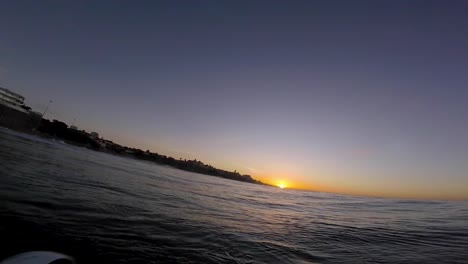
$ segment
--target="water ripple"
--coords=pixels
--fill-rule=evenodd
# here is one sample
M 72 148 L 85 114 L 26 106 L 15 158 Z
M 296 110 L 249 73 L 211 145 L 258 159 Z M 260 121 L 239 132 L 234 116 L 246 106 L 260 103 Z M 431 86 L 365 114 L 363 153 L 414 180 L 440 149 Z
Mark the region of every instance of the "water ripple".
M 0 131 L 0 238 L 3 245 L 9 245 L 0 254 L 0 259 L 22 251 L 35 250 L 51 250 L 63 252 L 73 256 L 81 263 L 357 263 L 468 263 L 468 206 L 466 202 L 422 201 L 368 198 L 309 192 L 281 190 L 177 170 L 171 168 L 91 151 L 23 134 Z

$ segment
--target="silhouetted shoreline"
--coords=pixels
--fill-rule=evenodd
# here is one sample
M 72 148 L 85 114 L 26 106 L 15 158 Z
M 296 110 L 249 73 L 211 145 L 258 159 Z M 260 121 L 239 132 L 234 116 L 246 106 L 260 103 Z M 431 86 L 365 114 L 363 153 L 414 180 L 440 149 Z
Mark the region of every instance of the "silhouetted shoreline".
M 106 139 L 100 138 L 98 134 L 94 132 L 89 133 L 83 130 L 79 130 L 72 126 L 70 127 L 63 122 L 56 120 L 51 121 L 43 118 L 34 134 L 46 137 L 52 137 L 61 139 L 65 142 L 72 145 L 83 147 L 97 151 L 121 156 L 130 157 L 140 160 L 150 161 L 160 165 L 167 165 L 181 170 L 204 174 L 234 180 L 259 184 L 265 184 L 254 179 L 249 175 L 243 175 L 236 171 L 232 172 L 216 168 L 197 160 L 176 159 L 172 157 L 155 153 L 148 150 L 144 151 L 140 149 L 123 146 Z
M 163 165 L 168 165 L 178 169 L 193 172 L 225 178 L 240 181 L 260 184 L 264 184 L 254 179 L 249 175 L 242 175 L 236 171 L 232 172 L 216 168 L 212 166 L 196 160 L 176 159 L 175 158 L 151 152 L 148 150 L 144 151 L 140 149 L 127 147 L 99 137 L 97 132 L 87 132 L 83 130 L 79 130 L 74 124 L 70 126 L 63 122 L 56 120 L 51 121 L 43 118 L 49 106 L 48 104 L 43 113 L 35 112 L 29 107 L 24 104 L 25 97 L 0 86 L 0 126 L 18 131 L 35 134 L 44 137 L 49 137 L 62 139 L 69 144 L 88 148 L 93 150 L 152 162 Z

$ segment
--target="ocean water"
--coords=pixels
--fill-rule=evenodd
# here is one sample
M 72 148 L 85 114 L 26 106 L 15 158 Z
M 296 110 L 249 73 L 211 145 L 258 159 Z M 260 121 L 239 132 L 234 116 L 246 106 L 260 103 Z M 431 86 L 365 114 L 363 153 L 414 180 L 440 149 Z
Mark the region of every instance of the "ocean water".
M 71 255 L 80 263 L 468 263 L 468 203 L 462 202 L 398 200 L 347 196 L 324 193 L 297 191 L 251 184 L 187 172 L 136 160 L 114 156 L 68 145 L 64 143 L 0 129 L 0 259 L 25 251 L 36 250 L 51 250 Z

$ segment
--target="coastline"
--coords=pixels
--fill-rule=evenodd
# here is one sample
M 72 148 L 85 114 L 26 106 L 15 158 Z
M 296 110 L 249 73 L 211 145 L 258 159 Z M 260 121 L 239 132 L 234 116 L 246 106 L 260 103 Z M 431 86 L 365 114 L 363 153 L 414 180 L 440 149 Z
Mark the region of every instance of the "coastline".
M 147 161 L 160 165 L 166 165 L 180 170 L 198 173 L 211 176 L 224 178 L 239 181 L 264 185 L 268 185 L 251 177 L 250 175 L 242 174 L 236 171 L 233 172 L 217 168 L 198 160 L 188 160 L 180 158 L 178 159 L 157 153 L 152 152 L 148 150 L 144 151 L 140 149 L 123 146 L 117 143 L 101 138 L 94 132 L 89 133 L 83 130 L 78 130 L 70 127 L 66 124 L 60 121 L 56 120 L 51 121 L 47 119 L 42 119 L 36 129 L 19 129 L 14 126 L 8 126 L 2 123 L 0 127 L 6 128 L 15 131 L 32 135 L 43 138 L 52 139 L 59 139 L 67 144 L 80 147 L 84 147 L 88 149 L 113 155 Z

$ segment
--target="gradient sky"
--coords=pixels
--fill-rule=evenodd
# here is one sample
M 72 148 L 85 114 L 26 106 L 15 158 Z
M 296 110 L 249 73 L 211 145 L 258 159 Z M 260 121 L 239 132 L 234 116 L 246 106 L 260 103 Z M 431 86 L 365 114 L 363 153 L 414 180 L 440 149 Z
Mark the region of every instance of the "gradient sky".
M 355 194 L 417 198 L 468 199 L 468 1 L 132 1 L 46 1 L 0 0 L 0 85 L 24 95 L 28 105 L 41 112 L 50 98 L 54 101 L 46 118 L 61 120 L 69 124 L 77 117 L 77 126 L 123 144 L 177 157 L 198 159 L 218 167 L 250 174 L 256 178 L 274 184 L 284 181 L 289 187 Z

